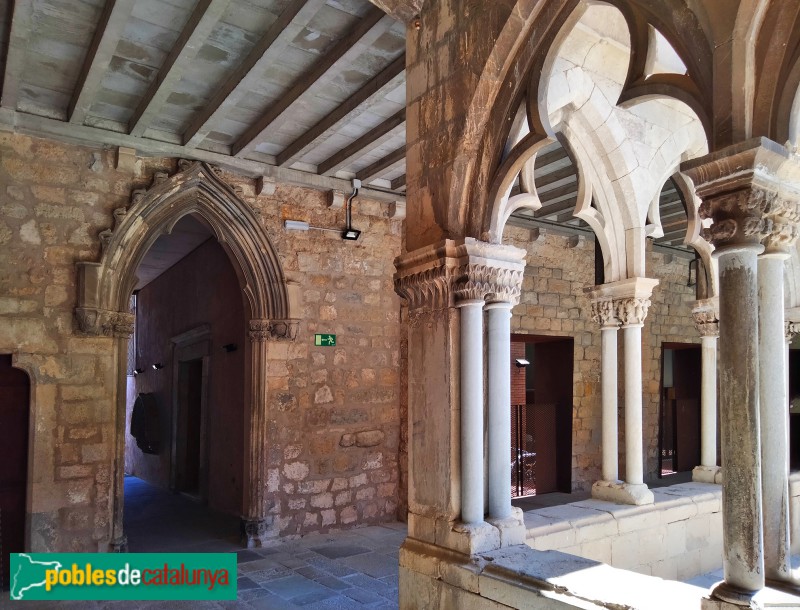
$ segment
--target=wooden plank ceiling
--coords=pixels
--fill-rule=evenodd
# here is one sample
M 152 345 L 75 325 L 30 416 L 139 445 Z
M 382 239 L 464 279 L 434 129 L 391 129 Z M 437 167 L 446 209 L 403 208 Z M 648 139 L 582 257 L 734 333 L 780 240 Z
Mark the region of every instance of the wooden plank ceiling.
M 321 188 L 341 188 L 354 178 L 385 200 L 402 199 L 405 188 L 405 26 L 366 0 L 16 0 L 0 0 L 0 68 L 4 74 L 0 104 L 0 123 L 7 129 L 68 140 L 134 147 L 140 155 L 159 154 L 201 159 L 250 173 Z M 570 215 L 576 192 L 575 169 L 558 145 L 537 160 L 538 183 L 544 206 L 533 217 L 581 227 Z M 677 200 L 677 192 L 662 211 L 665 226 Z M 681 242 L 676 223 L 673 242 Z

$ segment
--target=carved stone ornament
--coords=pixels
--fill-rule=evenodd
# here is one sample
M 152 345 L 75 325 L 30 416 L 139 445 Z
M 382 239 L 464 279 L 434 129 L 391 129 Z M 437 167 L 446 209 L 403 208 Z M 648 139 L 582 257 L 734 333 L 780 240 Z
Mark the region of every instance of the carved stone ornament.
M 708 337 L 706 336 L 719 337 L 719 321 L 716 312 L 712 309 L 696 309 L 692 311 L 692 315 L 695 327 L 702 337 Z
M 88 335 L 115 337 L 130 338 L 134 331 L 134 323 L 135 319 L 134 314 L 126 312 L 116 312 L 91 308 L 76 308 L 76 317 L 80 330 Z
M 452 293 L 451 289 L 453 277 L 452 269 L 444 265 L 427 269 L 398 278 L 395 282 L 395 290 L 402 297 L 407 299 L 410 311 L 424 307 L 434 309 L 441 309 L 451 305 Z
M 296 339 L 299 328 L 299 320 L 270 320 L 256 319 L 249 322 L 249 336 L 252 341 L 292 341 Z
M 458 268 L 455 278 L 453 288 L 456 301 L 471 300 L 487 300 L 495 302 L 508 302 L 514 305 L 518 304 L 520 298 L 523 273 L 523 269 L 513 269 L 499 268 L 484 264 L 469 263 Z
M 616 315 L 623 327 L 643 325 L 647 315 L 651 302 L 649 298 L 635 297 L 615 299 Z
M 797 333 L 800 332 L 800 322 L 790 321 L 785 321 L 785 335 L 787 343 L 791 343 Z
M 609 298 L 595 300 L 591 302 L 591 314 L 592 320 L 603 328 L 614 328 L 619 326 L 619 321 L 616 315 L 616 311 L 613 300 Z

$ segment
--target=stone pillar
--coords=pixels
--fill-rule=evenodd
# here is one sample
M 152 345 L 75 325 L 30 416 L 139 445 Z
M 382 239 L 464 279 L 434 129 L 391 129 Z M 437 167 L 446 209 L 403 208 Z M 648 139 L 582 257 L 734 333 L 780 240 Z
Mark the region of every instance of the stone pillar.
M 619 325 L 612 299 L 603 299 L 592 302 L 592 319 L 601 326 L 601 384 L 602 424 L 602 481 L 618 483 L 618 393 L 617 336 Z
M 784 280 L 785 264 L 796 241 L 800 224 L 800 193 L 790 193 L 780 187 L 775 193 L 766 194 L 765 222 L 762 227 L 764 251 L 758 258 L 758 283 L 759 315 L 758 319 L 759 353 L 759 412 L 761 424 L 762 504 L 764 527 L 764 549 L 765 577 L 771 585 L 800 593 L 800 587 L 792 572 L 790 542 L 789 449 L 788 349 L 786 343 L 786 332 L 784 304 Z
M 721 483 L 722 472 L 717 463 L 717 340 L 719 335 L 718 310 L 717 298 L 696 301 L 692 310 L 695 326 L 701 336 L 701 451 L 700 464 L 693 469 L 692 477 L 693 481 L 709 483 Z
M 514 247 L 494 245 L 467 238 L 462 241 L 446 240 L 396 258 L 396 291 L 408 301 L 408 346 L 409 362 L 408 381 L 409 435 L 415 439 L 409 446 L 409 538 L 469 555 L 524 542 L 525 528 L 518 510 L 511 510 L 510 518 L 489 524 L 483 521 L 483 476 L 466 484 L 468 472 L 482 473 L 484 452 L 483 427 L 474 417 L 482 417 L 484 405 L 482 351 L 479 335 L 483 301 L 514 303 L 518 300 L 526 251 Z M 505 446 L 505 469 L 509 478 L 507 492 L 510 499 L 510 444 Z M 480 369 L 475 377 L 467 380 L 461 374 Z M 508 310 L 496 310 L 505 314 L 508 330 Z M 510 411 L 510 399 L 505 409 Z
M 603 331 L 603 456 L 604 479 L 593 484 L 592 493 L 593 498 L 620 503 L 640 505 L 654 503 L 654 496 L 644 483 L 643 427 L 642 422 L 642 368 L 641 331 L 650 303 L 649 298 L 658 281 L 647 278 L 632 278 L 591 288 L 594 303 L 593 312 L 600 320 L 603 310 L 607 321 Z M 618 474 L 616 468 L 618 445 L 616 437 L 616 335 L 611 343 L 608 339 L 611 333 L 616 333 L 615 326 L 618 320 L 622 324 L 624 339 L 625 421 L 626 473 L 624 481 L 605 477 Z M 606 438 L 613 434 L 614 438 L 607 447 Z M 606 462 L 610 465 L 606 473 Z
M 784 345 L 782 338 L 783 310 L 774 303 L 774 296 L 765 294 L 760 300 L 757 256 L 765 250 L 762 241 L 766 241 L 767 250 L 794 240 L 797 232 L 797 201 L 800 190 L 800 166 L 783 147 L 764 138 L 757 138 L 686 163 L 680 168 L 694 182 L 695 192 L 702 201 L 700 217 L 714 220 L 702 235 L 715 246 L 714 256 L 719 260 L 719 391 L 722 461 L 724 470 L 722 511 L 724 538 L 723 561 L 724 581 L 711 592 L 716 599 L 749 607 L 765 583 L 762 488 L 762 438 L 761 413 L 771 405 L 760 405 L 762 358 L 775 361 L 774 355 L 760 353 L 759 318 L 773 317 L 778 309 L 781 328 L 776 332 L 769 327 L 768 345 L 774 345 L 776 333 L 781 342 L 778 352 L 782 370 Z M 776 384 L 784 388 L 785 378 L 781 374 Z M 769 263 L 763 272 L 773 275 L 774 271 Z M 764 303 L 768 311 L 759 311 L 760 301 Z M 785 412 L 787 405 L 778 405 L 778 409 Z
M 510 336 L 511 302 L 491 302 L 486 307 L 488 314 L 488 374 L 487 378 L 488 388 L 488 471 L 489 493 L 488 515 L 490 520 L 504 521 L 512 516 L 511 496 L 511 472 L 510 467 L 511 447 Z
M 248 548 L 261 547 L 269 539 L 277 537 L 277 532 L 271 531 L 273 518 L 269 511 L 269 504 L 267 495 L 268 441 L 269 428 L 267 363 L 270 342 L 281 340 L 294 340 L 297 334 L 299 322 L 291 320 L 276 320 L 254 319 L 249 322 L 250 356 L 249 394 L 250 408 L 248 414 L 246 443 L 247 493 L 246 515 L 243 520 L 244 540 Z
M 483 449 L 484 431 L 484 412 L 483 328 L 483 299 L 469 299 L 456 303 L 461 311 L 460 336 L 461 415 L 461 521 L 466 524 L 476 524 L 484 521 L 484 453 Z

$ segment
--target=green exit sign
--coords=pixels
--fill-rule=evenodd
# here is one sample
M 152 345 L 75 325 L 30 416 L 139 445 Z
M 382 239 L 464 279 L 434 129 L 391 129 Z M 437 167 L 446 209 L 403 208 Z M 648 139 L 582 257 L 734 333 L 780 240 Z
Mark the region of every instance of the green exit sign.
M 315 334 L 315 346 L 336 346 L 336 334 Z

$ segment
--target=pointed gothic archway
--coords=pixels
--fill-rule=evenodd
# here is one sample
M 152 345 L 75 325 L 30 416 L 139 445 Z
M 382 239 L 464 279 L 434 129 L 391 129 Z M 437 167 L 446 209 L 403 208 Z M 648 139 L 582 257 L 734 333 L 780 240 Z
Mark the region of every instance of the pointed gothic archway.
M 122 550 L 127 542 L 123 531 L 125 414 L 126 410 L 126 368 L 128 341 L 133 330 L 133 317 L 128 311 L 130 296 L 136 282 L 135 272 L 144 256 L 159 236 L 170 232 L 179 220 L 190 213 L 204 218 L 228 254 L 236 270 L 249 312 L 249 343 L 246 356 L 245 387 L 245 491 L 243 518 L 248 546 L 259 546 L 270 533 L 271 519 L 267 512 L 266 485 L 267 479 L 268 393 L 266 361 L 271 340 L 294 340 L 299 322 L 293 319 L 298 288 L 285 280 L 275 249 L 253 211 L 217 174 L 217 170 L 204 163 L 181 160 L 178 173 L 170 177 L 165 173 L 156 174 L 152 188 L 133 192 L 131 206 L 114 210 L 115 228 L 101 233 L 102 254 L 99 262 L 78 262 L 78 299 L 76 315 L 80 329 L 87 334 L 114 337 L 118 376 L 115 397 L 115 475 L 110 538 L 111 549 Z

